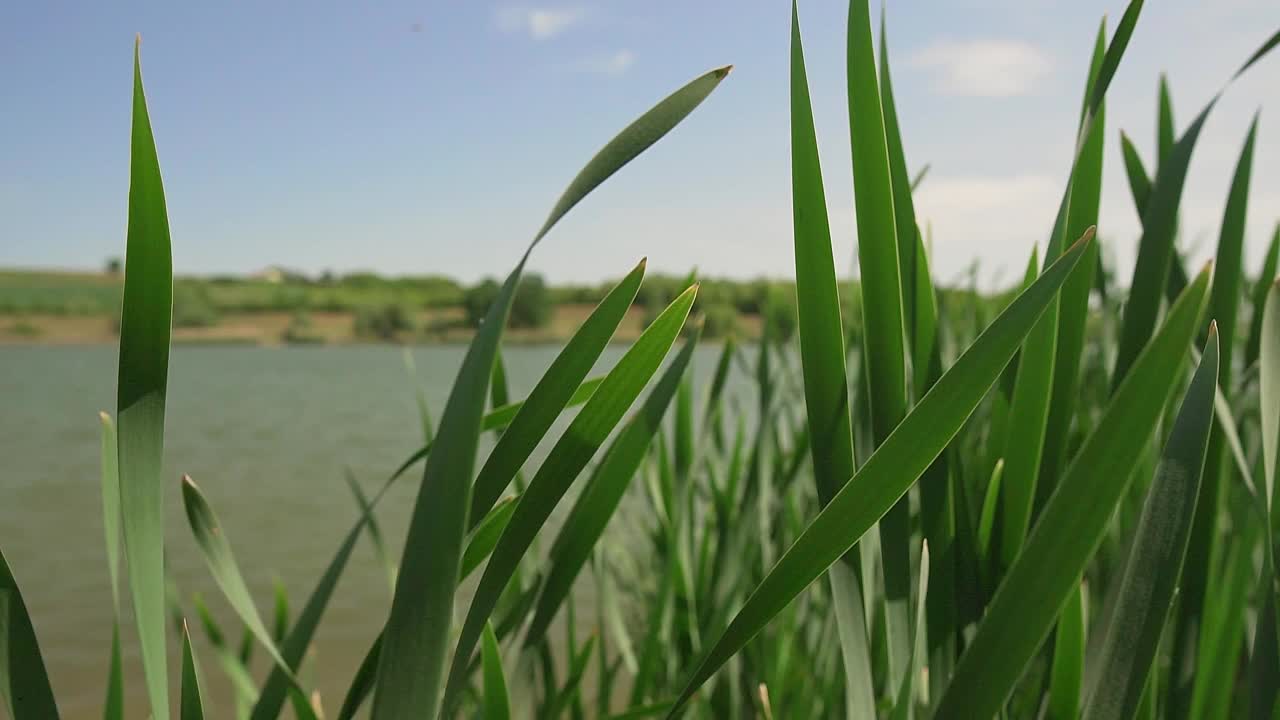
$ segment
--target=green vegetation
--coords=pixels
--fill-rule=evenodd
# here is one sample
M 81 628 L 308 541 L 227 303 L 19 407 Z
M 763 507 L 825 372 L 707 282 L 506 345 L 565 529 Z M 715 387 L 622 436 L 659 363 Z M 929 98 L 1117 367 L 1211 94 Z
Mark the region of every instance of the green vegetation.
M 474 333 L 441 415 L 422 410 L 424 440 L 372 494 L 348 477 L 359 515 L 296 615 L 280 591 L 270 627 L 250 595 L 233 542 L 191 478 L 179 486 L 195 542 L 244 629 L 239 653 L 201 603 L 165 592 L 162 463 L 172 283 L 163 192 L 137 64 L 117 427 L 103 414 L 102 483 L 108 566 L 116 598 L 121 535 L 151 717 L 167 720 L 173 697 L 185 718 L 232 715 L 211 710 L 186 619 L 195 614 L 234 690 L 234 718 L 273 720 L 289 702 L 295 718 L 491 717 L 906 718 L 1272 718 L 1280 679 L 1274 504 L 1280 448 L 1280 228 L 1272 240 L 1264 277 L 1247 278 L 1241 263 L 1256 128 L 1249 131 L 1230 187 L 1214 266 L 1188 273 L 1175 249 L 1177 209 L 1197 136 L 1214 102 L 1178 138 L 1167 91 L 1157 113 L 1161 139 L 1151 179 L 1132 144 L 1124 146 L 1129 182 L 1144 225 L 1140 256 L 1127 295 L 1101 266 L 1097 225 L 1107 89 L 1138 23 L 1142 0 L 1131 1 L 1113 35 L 1097 34 L 1075 145 L 1053 229 L 1018 290 L 995 299 L 937 288 L 913 208 L 883 38 L 877 64 L 868 2 L 852 0 L 848 38 L 852 156 L 860 230 L 861 286 L 837 279 L 797 11 L 792 13 L 790 93 L 795 286 L 647 278 L 645 261 L 606 289 L 551 289 L 523 273 L 527 259 L 560 219 L 603 182 L 681 123 L 729 74 L 715 69 L 669 95 L 608 143 L 572 181 L 510 274 L 464 295 Z M 305 672 L 317 629 L 356 544 L 366 536 L 386 569 L 392 607 L 342 698 L 314 695 Z M 14 720 L 58 718 L 56 702 L 19 584 L 0 555 L 0 694 Z M 500 351 L 509 325 L 536 323 L 539 308 L 564 299 L 598 302 L 525 398 L 512 402 Z M 690 372 L 695 341 L 737 320 L 746 302 L 763 321 L 759 343 L 726 342 L 706 387 Z M 422 468 L 403 555 L 389 555 L 376 515 L 387 489 Z M 610 370 L 587 377 L 634 305 L 652 318 Z M 374 304 L 368 332 L 392 337 L 413 327 L 396 300 Z M 124 717 L 120 646 L 112 643 L 105 716 Z M 179 688 L 170 688 L 170 625 L 183 640 Z M 265 679 L 253 676 L 247 658 L 256 645 L 272 660 Z M 1239 76 L 1280 42 L 1279 31 L 1240 67 Z M 746 370 L 750 392 L 731 390 L 729 375 Z M 580 605 L 572 589 L 590 583 L 593 606 Z M 529 459 L 544 439 L 551 450 L 536 464 Z

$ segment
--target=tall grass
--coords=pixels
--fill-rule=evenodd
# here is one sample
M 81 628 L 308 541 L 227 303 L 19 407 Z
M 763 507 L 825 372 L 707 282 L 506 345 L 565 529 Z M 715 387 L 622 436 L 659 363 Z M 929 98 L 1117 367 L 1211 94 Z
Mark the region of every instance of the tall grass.
M 230 710 L 209 705 L 183 605 L 169 590 L 164 575 L 161 465 L 172 287 L 163 189 L 136 56 L 128 236 L 117 417 L 103 416 L 102 477 L 108 562 L 115 600 L 120 533 L 149 708 L 124 709 L 118 620 L 109 661 L 104 716 L 278 718 L 287 703 L 297 718 L 539 717 L 937 717 L 1272 717 L 1280 684 L 1274 507 L 1280 438 L 1280 285 L 1273 285 L 1280 230 L 1272 240 L 1262 278 L 1247 277 L 1241 260 L 1257 123 L 1249 131 L 1226 201 L 1216 263 L 1188 275 L 1176 250 L 1178 208 L 1196 141 L 1221 91 L 1179 136 L 1162 79 L 1154 177 L 1127 136 L 1118 135 L 1142 230 L 1138 262 L 1126 294 L 1101 266 L 1097 235 L 1107 91 L 1139 22 L 1142 0 L 1131 1 L 1113 36 L 1096 35 L 1072 161 L 1042 260 L 1033 248 L 1026 281 L 990 318 L 972 297 L 940 292 L 915 212 L 882 28 L 878 64 L 867 1 L 852 0 L 848 36 L 850 126 L 862 283 L 855 334 L 843 314 L 805 68 L 799 9 L 792 6 L 790 108 L 798 338 L 783 319 L 768 324 L 754 348 L 725 342 L 709 387 L 696 387 L 690 369 L 699 327 L 694 277 L 604 376 L 587 377 L 644 284 L 644 260 L 608 293 L 524 400 L 511 401 L 500 351 L 512 300 L 530 253 L 591 191 L 677 126 L 724 81 L 730 68 L 713 69 L 662 100 L 603 147 L 573 179 L 489 306 L 438 419 L 420 402 L 424 439 L 373 494 L 349 479 L 359 516 L 295 616 L 278 591 L 271 624 L 261 615 L 214 509 L 189 477 L 180 486 L 194 539 L 245 631 L 239 650 L 198 601 L 194 614 L 235 691 Z M 368 537 L 394 594 L 390 612 L 342 697 L 321 697 L 307 682 L 307 652 L 356 544 Z M 58 712 L 29 613 L 7 561 L 0 556 L 0 695 L 14 720 L 57 718 Z M 376 515 L 386 490 L 423 466 L 403 556 L 389 556 Z M 166 661 L 172 623 L 183 639 L 179 687 L 173 693 Z M 530 457 L 566 412 L 573 416 L 540 463 Z M 254 678 L 248 660 L 256 645 L 272 660 L 266 678 Z M 575 601 L 574 588 L 590 584 L 598 600 L 589 613 Z M 1280 42 L 1277 32 L 1241 65 L 1239 76 Z M 548 521 L 568 497 L 573 501 L 552 540 Z M 749 376 L 749 393 L 732 389 L 735 372 Z M 459 594 L 460 582 L 478 573 L 475 593 Z M 478 458 L 485 432 L 497 441 Z

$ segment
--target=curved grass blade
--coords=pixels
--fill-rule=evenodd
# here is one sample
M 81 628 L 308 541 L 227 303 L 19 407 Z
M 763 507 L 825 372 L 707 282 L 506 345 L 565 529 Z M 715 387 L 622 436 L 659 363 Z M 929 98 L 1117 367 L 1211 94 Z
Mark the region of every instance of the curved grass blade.
M 0 699 L 13 720 L 57 720 L 59 714 L 37 639 L 23 598 L 6 558 L 0 551 Z
M 190 526 L 212 575 L 232 607 L 245 625 L 276 663 L 287 672 L 291 681 L 296 685 L 296 680 L 292 675 L 292 669 L 279 652 L 270 632 L 263 622 L 237 564 L 228 539 L 221 527 L 216 515 L 198 487 L 189 476 L 183 475 L 182 487 L 184 506 Z
M 471 496 L 472 479 L 486 392 L 501 335 L 525 259 L 556 222 L 593 189 L 680 123 L 728 74 L 728 67 L 709 72 L 664 99 L 616 136 L 592 158 L 569 185 L 500 292 L 467 352 L 439 425 L 437 451 L 429 455 L 410 525 L 400 576 L 387 626 L 385 647 L 380 655 L 372 718 L 382 720 L 437 713 L 450 626 Z
M 571 510 L 552 546 L 549 556 L 550 567 L 541 588 L 531 624 L 525 635 L 524 645 L 529 648 L 540 641 L 619 504 L 632 478 L 636 473 L 691 360 L 697 339 L 696 335 L 689 339 L 668 367 L 638 413 L 631 418 L 617 435 Z
M 791 106 L 792 198 L 798 322 L 805 403 L 810 433 L 810 451 L 819 501 L 825 505 L 854 472 L 854 458 L 845 347 L 827 211 L 796 3 L 792 6 L 790 102 Z M 847 713 L 852 717 L 874 714 L 875 700 L 871 668 L 870 645 L 865 624 L 858 554 L 851 553 L 846 567 L 835 568 L 830 575 L 843 659 Z M 901 299 L 895 296 L 893 302 L 900 308 Z M 896 334 L 901 348 L 901 326 Z M 897 266 L 896 248 L 891 262 Z
M 610 433 L 658 368 L 684 325 L 697 293 L 697 285 L 688 289 L 660 314 L 606 376 L 605 380 L 552 449 L 519 501 L 482 574 L 462 628 L 446 687 L 444 709 L 449 712 L 459 697 L 473 650 L 483 627 L 493 610 L 501 593 L 536 535 L 573 481 Z M 387 665 L 385 651 L 378 676 Z
M 184 621 L 183 628 L 183 637 L 180 712 L 180 720 L 204 720 L 204 709 L 198 665 L 192 649 L 188 629 Z
M 697 78 L 664 99 L 629 125 L 603 147 L 576 176 L 558 200 L 534 240 L 535 246 L 563 216 L 594 189 L 670 131 L 699 105 L 731 71 L 732 66 L 726 66 L 711 71 Z
M 703 658 L 673 707 L 673 715 L 692 695 L 694 691 L 828 567 L 853 546 L 864 532 L 903 495 L 953 438 L 999 376 L 1022 341 L 1078 261 L 1093 234 L 1087 233 L 1019 295 L 940 379 L 886 441 L 815 518 L 754 591 L 726 629 Z
M 1119 597 L 1102 650 L 1097 688 L 1093 691 L 1085 716 L 1086 720 L 1115 720 L 1132 717 L 1137 710 L 1177 588 L 1192 529 L 1214 410 L 1214 400 L 1219 364 L 1219 341 L 1216 324 L 1211 324 L 1205 351 L 1176 418 L 1153 481 L 1147 495 L 1121 583 Z
M 167 676 L 164 559 L 162 456 L 172 303 L 172 269 L 169 230 L 161 175 L 143 89 L 139 53 L 140 37 L 135 46 L 129 201 L 125 278 L 120 330 L 117 410 L 120 505 L 126 558 L 145 681 L 154 720 L 169 720 Z
M 483 715 L 484 720 L 510 720 L 510 711 L 506 680 L 502 666 L 500 650 L 491 624 L 486 624 L 483 635 L 482 649 L 484 682 Z
M 631 306 L 643 279 L 646 262 L 642 261 L 606 296 L 564 347 L 535 386 L 487 458 L 476 478 L 472 498 L 470 516 L 476 523 L 486 515 L 565 407 L 573 391 L 592 368 Z
M 462 554 L 470 499 L 471 483 L 488 385 L 500 340 L 524 263 L 523 259 L 507 279 L 470 346 L 458 374 L 440 422 L 433 451 L 429 454 L 413 512 L 378 668 L 379 681 L 374 692 L 372 718 L 378 720 L 436 714 Z
M 971 644 L 963 655 L 936 712 L 935 718 L 991 717 L 1000 709 L 1048 632 L 1102 538 L 1103 533 L 1172 391 L 1188 346 L 1197 330 L 1208 294 L 1210 275 L 1207 266 L 1173 306 L 1162 328 L 1134 362 L 1133 371 L 1113 396 L 1110 404 L 1066 472 L 993 599 Z

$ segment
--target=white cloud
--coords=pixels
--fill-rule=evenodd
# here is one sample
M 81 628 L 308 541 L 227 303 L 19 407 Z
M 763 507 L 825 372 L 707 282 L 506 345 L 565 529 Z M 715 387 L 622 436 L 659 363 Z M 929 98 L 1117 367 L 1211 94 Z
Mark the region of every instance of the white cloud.
M 1060 181 L 1045 175 L 1023 174 L 1008 176 L 941 176 L 930 174 L 915 195 L 915 205 L 921 224 L 931 225 L 936 239 L 933 250 L 936 267 L 948 268 L 953 272 L 976 259 L 983 260 L 983 273 L 988 282 L 999 284 L 1020 276 L 1034 245 L 1042 245 L 1049 235 L 1062 190 Z M 943 283 L 949 283 L 955 280 L 943 270 Z
M 632 67 L 637 59 L 635 53 L 626 49 L 621 49 L 609 55 L 588 59 L 578 63 L 577 68 L 585 72 L 607 75 L 620 75 Z
M 1028 94 L 1035 90 L 1037 84 L 1046 77 L 1053 67 L 1048 55 L 1035 46 L 1021 41 L 1001 40 L 975 40 L 971 41 L 940 41 L 918 51 L 911 56 L 910 65 L 933 72 L 937 90 L 948 95 L 979 97 L 1008 97 Z
M 540 8 L 521 6 L 507 6 L 498 9 L 496 15 L 497 27 L 506 33 L 526 33 L 535 40 L 545 40 L 556 36 L 582 21 L 586 14 L 584 9 L 575 7 Z

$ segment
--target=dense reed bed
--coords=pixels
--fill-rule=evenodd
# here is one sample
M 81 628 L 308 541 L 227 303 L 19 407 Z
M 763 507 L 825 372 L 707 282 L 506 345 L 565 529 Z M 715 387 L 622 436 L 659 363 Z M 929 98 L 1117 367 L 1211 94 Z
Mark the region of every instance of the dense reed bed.
M 1260 277 L 1247 277 L 1242 261 L 1256 123 L 1246 138 L 1227 198 L 1214 264 L 1185 269 L 1175 241 L 1183 183 L 1211 102 L 1177 135 L 1167 91 L 1158 106 L 1159 149 L 1148 161 L 1105 121 L 1106 95 L 1143 7 L 1133 0 L 1111 34 L 1099 27 L 1061 201 L 1040 254 L 1032 250 L 1023 287 L 999 303 L 947 304 L 930 271 L 929 248 L 919 229 L 882 33 L 877 59 L 868 1 L 851 1 L 848 30 L 848 94 L 859 243 L 860 318 L 843 319 L 797 12 L 791 26 L 791 145 L 798 324 L 768 323 L 758 344 L 725 343 L 711 383 L 695 387 L 689 370 L 698 333 L 697 283 L 694 277 L 604 376 L 589 375 L 645 280 L 643 260 L 608 293 L 523 400 L 511 399 L 500 359 L 504 328 L 528 256 L 592 190 L 671 131 L 726 79 L 730 68 L 712 70 L 669 95 L 604 146 L 571 182 L 488 308 L 438 418 L 422 406 L 425 440 L 373 494 L 352 481 L 360 516 L 295 614 L 281 595 L 268 623 L 243 579 L 233 546 L 195 480 L 161 476 L 172 299 L 170 240 L 158 160 L 137 63 L 117 413 L 103 416 L 103 490 L 107 556 L 114 597 L 132 603 L 134 627 L 117 625 L 106 676 L 105 718 L 124 718 L 119 634 L 137 632 L 151 717 L 323 718 L 525 717 L 1172 718 L 1273 717 L 1280 683 L 1273 506 L 1280 422 L 1280 291 L 1276 285 L 1278 232 Z M 391 609 L 344 697 L 319 697 L 305 682 L 309 646 L 357 542 L 372 542 L 394 592 Z M 15 720 L 59 717 L 33 627 L 9 565 L 0 562 L 0 693 Z M 190 611 L 166 590 L 162 512 L 164 493 L 180 491 L 195 541 L 248 639 L 239 650 L 201 604 Z M 1104 143 L 1118 135 L 1142 229 L 1137 265 L 1127 284 L 1101 268 L 1097 225 Z M 378 502 L 393 482 L 419 485 L 402 556 L 388 556 L 377 521 Z M 236 698 L 212 710 L 200 680 L 213 666 L 230 676 Z M 195 625 L 209 636 L 214 656 L 198 661 L 189 637 Z M 588 614 L 575 607 L 573 587 L 592 584 L 598 601 Z M 1244 74 L 1279 42 L 1279 33 L 1239 60 Z M 755 379 L 747 395 L 725 391 L 735 368 Z M 183 647 L 179 684 L 170 686 L 167 647 Z M 266 676 L 254 677 L 247 659 L 255 646 L 270 662 Z M 538 463 L 529 460 L 544 438 L 551 448 Z

